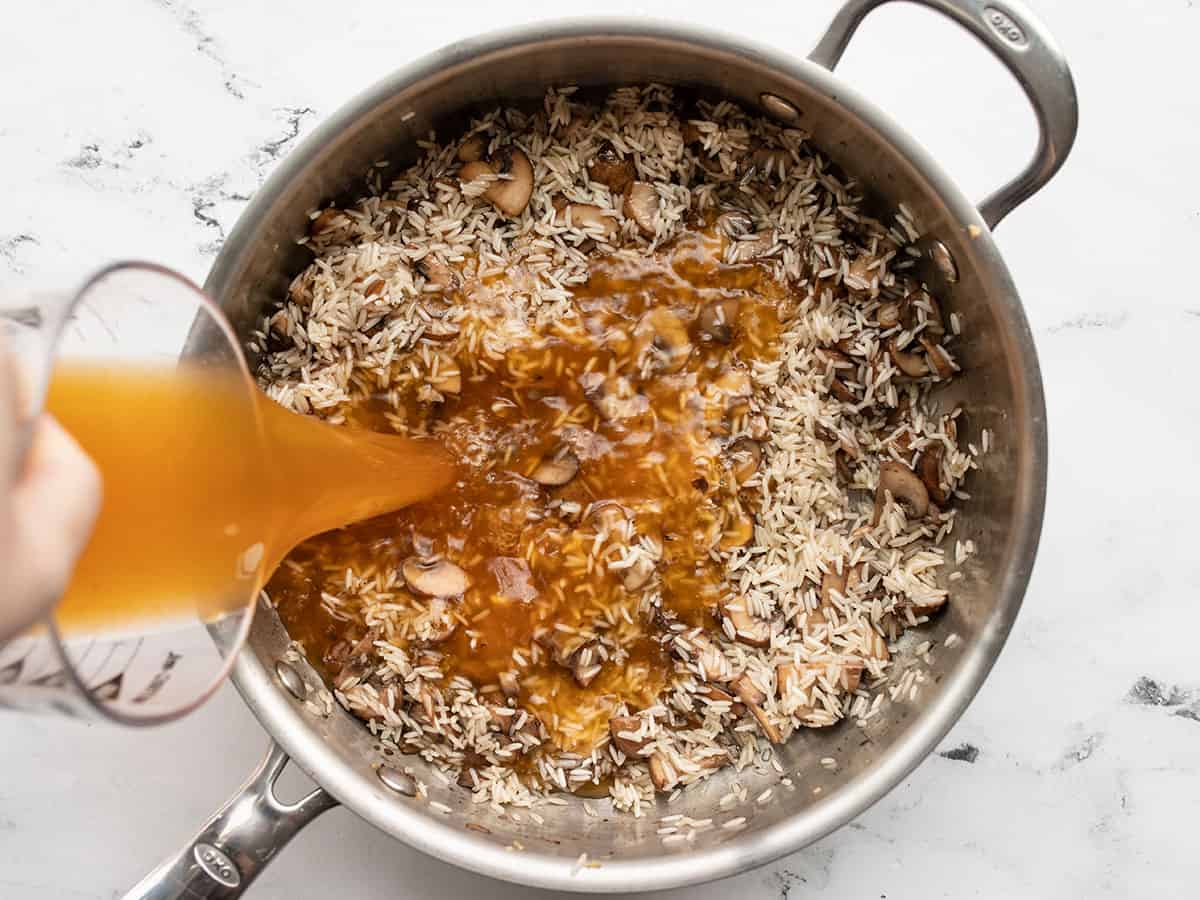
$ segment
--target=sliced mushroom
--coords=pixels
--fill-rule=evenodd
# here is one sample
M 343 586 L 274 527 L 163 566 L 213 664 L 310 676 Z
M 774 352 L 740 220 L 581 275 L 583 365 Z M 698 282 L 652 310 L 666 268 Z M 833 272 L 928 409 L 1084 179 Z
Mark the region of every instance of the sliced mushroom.
M 340 220 L 345 216 L 341 209 L 331 207 L 324 210 L 315 218 L 310 222 L 309 229 L 311 235 L 316 236 L 332 231 L 340 225 Z
M 473 134 L 465 139 L 457 151 L 457 157 L 459 161 L 466 163 L 478 161 L 482 159 L 487 148 L 487 142 L 483 136 L 479 134 Z
M 864 624 L 864 655 L 886 662 L 890 660 L 890 652 L 887 646 L 887 641 L 869 625 Z
M 888 339 L 887 345 L 890 356 L 895 364 L 904 374 L 915 378 L 929 375 L 929 367 L 922 353 L 913 353 L 904 351 L 898 345 L 894 336 Z
M 910 518 L 922 518 L 927 514 L 929 507 L 929 494 L 921 479 L 905 464 L 892 460 L 881 463 L 879 479 L 875 500 L 875 508 L 872 523 L 877 525 L 886 501 L 886 494 L 890 493 L 894 500 L 905 508 Z
M 800 666 L 794 663 L 781 663 L 776 666 L 777 696 L 782 699 L 802 684 L 802 670 Z
M 931 616 L 946 605 L 948 599 L 944 594 L 920 599 L 919 601 L 909 599 L 905 605 L 907 608 L 912 610 L 913 614 L 918 617 L 924 616 L 927 617 Z
M 737 239 L 731 243 L 731 262 L 747 262 L 767 256 L 776 248 L 776 241 L 774 235 L 768 232 L 759 232 Z
M 769 741 L 774 744 L 778 744 L 783 742 L 783 736 L 778 726 L 771 720 L 766 712 L 762 707 L 757 705 L 747 704 L 748 708 Z
M 919 289 L 909 294 L 905 299 L 904 320 L 905 329 L 914 330 L 920 325 L 924 325 L 923 334 L 937 341 L 945 335 L 945 325 L 938 302 L 925 289 Z M 919 313 L 924 312 L 924 317 Z
M 747 427 L 751 438 L 760 442 L 764 441 L 770 436 L 769 424 L 765 416 L 759 415 L 754 415 L 748 420 Z
M 745 546 L 751 542 L 754 536 L 754 521 L 752 516 L 744 510 L 740 503 L 735 501 L 725 505 L 723 520 L 723 530 L 718 545 L 720 550 L 727 551 Z
M 731 471 L 736 481 L 740 485 L 744 484 L 758 472 L 762 459 L 762 448 L 758 442 L 748 437 L 743 437 L 734 441 L 726 450 L 727 455 L 731 464 Z
M 649 407 L 648 398 L 639 392 L 632 382 L 626 377 L 621 375 L 606 376 L 602 373 L 593 371 L 581 376 L 578 380 L 586 396 L 601 417 L 611 422 L 617 422 L 636 417 L 646 412 Z
M 830 606 L 836 603 L 835 596 L 845 597 L 847 588 L 847 574 L 845 569 L 840 573 L 832 569 L 822 574 L 820 593 L 820 601 L 822 606 Z
M 635 326 L 633 334 L 640 365 L 647 366 L 652 371 L 672 373 L 681 370 L 687 363 L 693 349 L 684 323 L 675 313 L 664 307 L 654 307 L 643 314 Z
M 619 225 L 615 217 L 601 207 L 593 204 L 577 203 L 568 203 L 559 215 L 559 221 L 564 225 L 570 222 L 571 226 L 594 234 L 599 232 L 604 241 L 611 241 L 619 229 Z
M 938 376 L 944 379 L 952 378 L 958 369 L 953 359 L 945 348 L 928 337 L 922 335 L 919 340 L 929 360 Z
M 502 672 L 498 675 L 498 682 L 502 692 L 505 696 L 511 699 L 515 699 L 519 696 L 520 690 L 520 685 L 517 673 L 511 670 Z
M 894 302 L 888 301 L 880 305 L 876 313 L 876 319 L 880 328 L 885 330 L 895 327 L 900 324 L 900 305 Z
M 650 743 L 651 738 L 647 735 L 638 736 L 643 729 L 643 718 L 639 716 L 612 716 L 610 720 L 610 733 L 613 744 L 626 756 L 635 758 L 640 755 L 640 751 Z
M 641 590 L 649 583 L 655 572 L 656 568 L 654 561 L 643 555 L 639 555 L 633 564 L 621 570 L 621 578 L 624 588 L 631 593 Z
M 456 290 L 460 285 L 460 279 L 456 270 L 435 256 L 429 255 L 416 263 L 416 267 L 426 279 L 427 283 L 442 291 L 449 291 Z
M 571 481 L 578 473 L 580 464 L 577 456 L 569 447 L 563 446 L 549 457 L 544 459 L 534 470 L 531 477 L 535 482 L 548 487 L 556 487 L 564 485 Z
M 930 499 L 936 504 L 940 505 L 945 504 L 949 497 L 948 492 L 941 486 L 941 467 L 945 449 L 944 444 L 939 441 L 934 441 L 926 446 L 920 453 L 917 459 L 917 472 L 928 493 Z
M 733 240 L 749 233 L 753 227 L 753 219 L 746 213 L 739 211 L 727 211 L 717 217 L 716 224 L 717 229 L 727 237 Z
M 460 394 L 462 389 L 462 375 L 458 364 L 454 357 L 446 353 L 436 353 L 433 359 L 433 368 L 428 379 L 430 386 L 442 394 Z
M 686 659 L 695 661 L 705 682 L 726 683 L 733 680 L 734 674 L 728 659 L 716 643 L 709 638 L 699 630 L 676 636 L 672 647 Z
M 877 260 L 873 257 L 864 254 L 857 257 L 848 265 L 845 281 L 846 285 L 853 291 L 868 293 L 872 298 L 878 294 L 879 286 L 883 271 L 881 266 L 876 265 Z
M 746 607 L 747 601 L 745 597 L 723 598 L 719 605 L 722 616 L 729 621 L 734 630 L 734 641 L 757 648 L 765 648 L 771 645 L 772 630 L 770 623 L 751 615 Z
M 672 764 L 661 751 L 656 751 L 650 756 L 648 764 L 651 780 L 658 792 L 665 792 L 673 789 L 679 783 L 679 776 Z
M 435 596 L 430 600 L 427 619 L 423 620 L 416 630 L 419 638 L 432 643 L 440 643 L 450 638 L 457 629 L 459 623 L 445 597 Z
M 606 140 L 588 166 L 589 179 L 606 186 L 616 195 L 623 194 L 635 178 L 636 172 L 633 159 L 621 158 L 610 142 Z
M 570 667 L 576 683 L 585 688 L 589 686 L 601 672 L 604 660 L 599 651 L 599 643 L 595 641 L 590 641 L 574 653 L 571 659 L 569 669 Z
M 472 586 L 469 577 L 463 569 L 447 560 L 439 558 L 429 559 L 409 556 L 402 565 L 402 573 L 409 587 L 418 593 L 433 597 L 457 597 L 462 595 Z
M 766 699 L 766 694 L 753 682 L 748 673 L 744 672 L 731 682 L 730 687 L 734 694 L 749 707 L 754 707 L 762 704 Z
M 479 160 L 465 163 L 459 173 L 460 181 L 469 182 L 486 175 L 512 176 L 492 183 L 481 195 L 506 216 L 512 218 L 520 215 L 528 204 L 533 188 L 533 168 L 526 154 L 518 148 L 507 147 L 498 151 L 490 161 Z
M 745 713 L 745 705 L 736 699 L 733 695 L 714 685 L 708 684 L 700 687 L 697 691 L 697 695 L 707 698 L 712 701 L 728 703 L 731 715 L 739 717 Z
M 477 752 L 469 751 L 464 756 L 456 783 L 461 787 L 472 791 L 477 784 L 479 771 L 488 766 L 485 758 Z
M 702 308 L 698 318 L 699 331 L 702 335 L 719 344 L 728 344 L 732 341 L 739 311 L 739 301 L 735 298 L 729 297 L 710 302 Z
M 857 366 L 852 358 L 839 350 L 832 348 L 821 348 L 816 351 L 818 358 L 825 362 L 827 367 L 832 373 L 830 384 L 830 392 L 838 399 L 843 402 L 852 404 L 857 403 L 859 399 L 844 379 L 847 377 L 854 378 Z
M 627 189 L 622 209 L 625 216 L 633 221 L 641 233 L 649 238 L 657 234 L 656 222 L 659 209 L 659 198 L 653 186 L 647 182 L 635 181 Z

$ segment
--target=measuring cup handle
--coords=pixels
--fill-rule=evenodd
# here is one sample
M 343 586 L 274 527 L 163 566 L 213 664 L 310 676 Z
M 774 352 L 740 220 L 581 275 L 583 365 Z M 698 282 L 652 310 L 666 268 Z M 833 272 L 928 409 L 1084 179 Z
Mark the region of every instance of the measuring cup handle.
M 276 797 L 273 786 L 290 759 L 279 746 L 273 743 L 266 758 L 242 788 L 210 819 L 181 851 L 163 862 L 125 895 L 123 900 L 231 900 L 240 896 L 254 879 L 298 831 L 323 812 L 339 804 L 334 798 L 319 788 L 294 804 L 285 804 Z
M 980 215 L 992 230 L 1009 213 L 1047 183 L 1059 169 L 1073 146 L 1078 126 L 1078 101 L 1071 73 L 1063 55 L 1041 22 L 1017 0 L 910 0 L 945 15 L 976 37 L 1016 78 L 1034 109 L 1040 137 L 1033 158 L 1017 176 L 986 198 L 980 206 Z M 833 71 L 859 25 L 870 12 L 891 0 L 847 0 L 808 59 Z

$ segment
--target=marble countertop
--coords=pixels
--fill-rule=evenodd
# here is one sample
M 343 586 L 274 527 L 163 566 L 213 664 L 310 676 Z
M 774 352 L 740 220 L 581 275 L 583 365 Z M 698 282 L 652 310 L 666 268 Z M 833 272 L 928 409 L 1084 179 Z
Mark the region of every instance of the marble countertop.
M 1200 248 L 1200 101 L 1197 96 L 1200 9 L 1194 0 L 1040 0 L 1036 6 L 1072 62 L 1081 100 L 1081 128 L 1072 159 L 1049 187 L 1002 224 L 997 238 L 1024 298 L 1044 369 L 1051 440 L 1049 497 L 1039 558 L 1020 619 L 991 678 L 936 754 L 861 818 L 805 851 L 737 878 L 662 896 L 676 898 L 1178 897 L 1198 890 L 1196 806 L 1200 793 L 1200 595 L 1192 502 L 1200 503 L 1200 482 L 1193 468 L 1200 439 L 1200 297 L 1187 271 Z M 201 279 L 246 200 L 292 144 L 353 93 L 390 70 L 457 38 L 522 21 L 591 13 L 652 14 L 722 29 L 792 52 L 805 51 L 836 7 L 836 2 L 720 4 L 697 0 L 427 4 L 358 0 L 242 3 L 225 0 L 42 0 L 6 6 L 0 72 L 0 283 L 64 276 L 122 255 L 157 259 Z M 34 899 L 115 898 L 185 839 L 256 764 L 268 740 L 229 686 L 196 716 L 146 733 L 10 714 L 0 719 L 0 897 Z M 929 12 L 899 3 L 872 15 L 840 71 L 922 139 L 971 196 L 982 196 L 1021 166 L 1034 140 L 1033 122 L 1017 89 L 971 40 Z M 251 890 L 255 900 L 341 895 L 362 898 L 527 897 L 539 892 L 495 883 L 417 854 L 339 808 L 305 830 Z

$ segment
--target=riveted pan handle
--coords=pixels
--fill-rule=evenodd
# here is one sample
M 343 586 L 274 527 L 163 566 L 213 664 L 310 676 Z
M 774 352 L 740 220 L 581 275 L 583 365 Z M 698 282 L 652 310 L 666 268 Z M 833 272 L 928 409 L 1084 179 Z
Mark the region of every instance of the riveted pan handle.
M 1013 0 L 909 0 L 946 15 L 980 40 L 1008 69 L 1022 87 L 1035 112 L 1039 130 L 1038 146 L 1031 161 L 1016 177 L 984 200 L 979 209 L 983 220 L 993 229 L 1006 215 L 1045 185 L 1061 166 L 1073 145 L 1078 125 L 1077 97 L 1070 70 L 1063 56 L 1041 23 L 1020 3 Z M 837 64 L 859 25 L 871 11 L 891 0 L 847 0 L 808 59 L 831 71 Z
M 200 830 L 179 853 L 166 860 L 124 896 L 123 900 L 232 900 L 241 896 L 250 883 L 298 831 L 323 812 L 338 804 L 334 798 L 319 788 L 294 804 L 284 804 L 274 794 L 274 784 L 290 759 L 278 745 L 272 744 L 266 758 L 246 783 Z

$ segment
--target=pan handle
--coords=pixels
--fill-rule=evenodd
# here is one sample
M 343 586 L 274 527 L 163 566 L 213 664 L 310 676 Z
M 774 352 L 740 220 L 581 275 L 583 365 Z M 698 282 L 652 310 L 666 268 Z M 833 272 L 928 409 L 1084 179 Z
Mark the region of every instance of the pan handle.
M 1074 142 L 1078 126 L 1078 105 L 1074 83 L 1066 60 L 1042 24 L 1018 0 L 910 0 L 944 14 L 974 35 L 1001 61 L 1020 84 L 1035 111 L 1039 132 L 1038 146 L 1030 163 L 1012 180 L 986 198 L 979 208 L 982 217 L 992 230 L 1009 213 L 1047 183 L 1063 163 Z M 890 0 L 847 0 L 811 53 L 809 60 L 831 71 L 836 66 L 861 22 L 869 13 Z
M 290 759 L 277 744 L 272 743 L 265 759 L 245 784 L 200 830 L 179 853 L 167 859 L 126 894 L 122 900 L 231 900 L 240 896 L 252 881 L 298 831 L 320 814 L 339 803 L 319 787 L 295 804 L 285 804 L 275 796 L 274 785 Z

